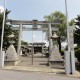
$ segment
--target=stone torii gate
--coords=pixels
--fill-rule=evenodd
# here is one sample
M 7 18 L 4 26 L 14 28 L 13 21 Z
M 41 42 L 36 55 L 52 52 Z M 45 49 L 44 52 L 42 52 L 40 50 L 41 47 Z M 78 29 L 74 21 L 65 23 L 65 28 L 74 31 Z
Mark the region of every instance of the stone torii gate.
M 46 21 L 36 21 L 38 20 L 29 21 L 15 20 L 8 20 L 9 23 L 10 21 L 12 25 L 19 25 L 19 28 L 12 28 L 15 30 L 19 30 L 18 44 L 17 52 L 18 54 L 19 55 L 21 47 L 21 38 L 22 30 L 26 30 L 30 31 L 34 30 L 39 31 L 48 31 L 49 35 L 48 34 L 49 40 L 49 54 L 51 54 L 52 50 L 52 42 L 51 38 L 52 34 L 52 30 L 57 31 L 58 31 L 58 28 L 53 27 L 55 28 L 50 27 L 53 26 L 51 25 L 56 26 L 60 24 L 58 23 Z M 74 46 L 73 41 L 73 28 L 69 29 L 68 33 L 69 31 L 69 41 L 68 45 L 70 45 L 70 52 L 66 51 L 65 54 L 65 68 L 66 74 L 70 74 L 70 73 L 74 74 L 75 72 L 75 63 L 74 52 L 73 48 L 74 50 L 73 44 Z M 49 27 L 47 28 L 37 28 L 37 25 L 46 25 Z M 25 25 L 32 25 L 32 28 L 26 28 L 22 26 Z
M 59 25 L 59 23 L 46 21 L 38 21 L 36 20 L 30 21 L 16 20 L 8 20 L 8 22 L 9 22 L 13 25 L 19 25 L 19 27 L 14 27 L 13 30 L 19 30 L 18 43 L 17 52 L 18 56 L 20 54 L 21 44 L 21 35 L 23 30 L 26 31 L 33 31 L 31 30 L 35 31 L 33 30 L 38 31 L 48 31 L 49 35 L 48 34 L 49 38 L 49 54 L 51 54 L 52 48 L 52 42 L 51 38 L 52 34 L 52 31 L 58 31 L 58 28 L 55 27 L 51 28 L 51 26 L 55 26 Z M 37 28 L 37 25 L 47 25 L 49 27 L 47 28 Z M 32 25 L 32 28 L 27 28 L 22 26 L 25 25 Z

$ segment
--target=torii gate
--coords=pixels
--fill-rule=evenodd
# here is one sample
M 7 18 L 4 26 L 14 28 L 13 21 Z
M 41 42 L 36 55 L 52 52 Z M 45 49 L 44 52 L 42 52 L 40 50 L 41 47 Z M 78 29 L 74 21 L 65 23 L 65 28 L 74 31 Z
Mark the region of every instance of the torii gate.
M 12 25 L 19 25 L 19 29 L 18 27 L 14 27 L 13 30 L 19 30 L 18 42 L 17 53 L 19 55 L 21 47 L 21 38 L 22 30 L 26 31 L 30 31 L 34 30 L 39 31 L 48 31 L 49 32 L 49 36 L 48 34 L 49 38 L 49 54 L 51 54 L 52 46 L 52 42 L 51 38 L 52 34 L 52 31 L 58 31 L 58 28 L 55 27 L 51 28 L 51 25 L 55 26 L 59 25 L 59 23 L 46 21 L 38 21 L 36 20 L 30 21 L 16 20 L 8 20 L 9 23 L 10 21 Z M 47 25 L 49 27 L 47 28 L 37 28 L 37 25 Z M 32 25 L 32 28 L 27 28 L 22 26 L 25 25 Z
M 52 51 L 52 40 L 51 40 L 51 36 L 52 36 L 52 30 L 54 30 L 54 31 L 58 31 L 58 28 L 56 28 L 54 27 L 54 28 L 51 28 L 51 25 L 56 26 L 59 25 L 59 23 L 55 23 L 55 22 L 49 22 L 49 21 L 37 21 L 37 20 L 33 20 L 34 21 L 8 20 L 8 22 L 11 22 L 12 25 L 19 25 L 19 28 L 14 28 L 14 30 L 19 30 L 19 37 L 18 37 L 18 48 L 17 48 L 17 52 L 19 56 L 19 53 L 20 53 L 20 48 L 21 48 L 21 34 L 22 34 L 22 30 L 27 30 L 30 31 L 30 30 L 36 30 L 36 31 L 45 31 L 48 30 L 49 31 L 49 54 L 51 54 Z M 72 32 L 73 32 L 73 28 L 71 28 L 71 30 L 69 29 L 70 32 L 69 32 L 70 36 L 69 37 L 71 40 L 69 40 L 70 43 L 68 43 L 68 45 L 70 44 L 70 46 L 72 46 L 72 47 L 70 47 L 72 49 L 71 51 L 71 56 L 70 53 L 68 51 L 64 53 L 68 53 L 68 54 L 65 54 L 65 57 L 67 57 L 65 58 L 65 71 L 66 71 L 66 74 L 69 74 L 71 73 L 74 74 L 75 73 L 75 58 L 74 58 L 74 50 L 73 50 L 73 39 L 72 39 L 73 38 L 73 33 Z M 48 26 L 48 28 L 37 28 L 37 25 L 47 25 Z M 23 27 L 23 25 L 33 25 L 33 27 L 32 28 L 25 28 L 25 27 Z M 71 37 L 72 37 L 72 38 Z

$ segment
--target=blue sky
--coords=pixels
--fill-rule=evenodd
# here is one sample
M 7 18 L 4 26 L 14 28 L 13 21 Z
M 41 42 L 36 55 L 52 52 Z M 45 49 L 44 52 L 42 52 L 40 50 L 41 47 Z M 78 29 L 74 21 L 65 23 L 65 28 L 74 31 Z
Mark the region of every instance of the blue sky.
M 65 15 L 65 6 L 64 4 L 65 0 L 6 0 L 7 3 L 6 6 L 8 10 L 11 10 L 11 12 L 8 17 L 10 19 L 15 19 L 20 20 L 18 19 L 23 20 L 31 20 L 35 19 L 40 20 L 44 20 L 44 16 L 47 15 L 51 14 L 52 12 L 59 11 L 63 12 Z M 79 13 L 80 15 L 80 0 L 67 0 L 68 7 L 68 11 L 69 19 L 75 18 Z M 23 40 L 31 42 L 29 41 L 32 41 L 32 32 L 23 32 L 22 37 Z M 42 39 L 41 35 L 42 37 L 42 32 L 33 32 L 34 34 L 34 42 L 37 38 L 37 40 L 42 40 Z M 3 0 L 0 0 L 0 5 L 4 6 L 3 5 Z

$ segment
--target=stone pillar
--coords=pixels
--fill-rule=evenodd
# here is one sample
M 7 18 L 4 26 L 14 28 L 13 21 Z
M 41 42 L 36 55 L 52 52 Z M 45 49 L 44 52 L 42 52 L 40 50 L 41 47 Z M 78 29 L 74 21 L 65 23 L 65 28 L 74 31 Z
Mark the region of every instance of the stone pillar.
M 18 45 L 17 50 L 17 54 L 20 55 L 21 43 L 22 31 L 22 25 L 21 23 L 19 27 L 18 38 Z
M 49 32 L 48 30 L 49 34 L 49 53 L 51 56 L 52 50 L 52 41 L 51 37 L 52 35 L 51 24 L 49 22 L 48 27 Z
M 74 48 L 74 41 L 73 37 L 74 39 L 73 33 L 74 27 L 73 26 L 69 26 L 69 44 L 68 44 L 70 47 L 70 56 L 71 68 L 71 73 L 74 74 L 75 72 L 75 61 Z
M 65 71 L 68 76 L 71 72 L 71 68 L 70 57 L 70 53 L 67 51 L 66 50 L 64 55 L 65 57 Z
M 5 51 L 2 51 L 0 54 L 0 68 L 3 68 L 4 67 L 4 63 Z
M 76 73 L 75 72 L 75 56 L 74 51 L 71 51 L 71 58 L 72 70 L 72 74 Z
M 75 72 L 75 61 L 74 48 L 74 41 L 73 37 L 74 39 L 73 35 L 73 31 L 74 27 L 72 26 L 68 26 L 68 33 L 67 31 L 68 37 L 68 50 L 65 54 L 65 68 L 66 74 L 74 74 Z
M 34 54 L 34 44 L 32 44 L 32 64 L 33 66 L 33 62 Z
M 71 58 L 72 70 L 72 74 L 76 73 L 75 72 L 75 60 L 74 47 L 74 38 L 73 33 L 74 27 L 72 26 L 70 26 L 69 31 L 69 36 L 70 48 Z

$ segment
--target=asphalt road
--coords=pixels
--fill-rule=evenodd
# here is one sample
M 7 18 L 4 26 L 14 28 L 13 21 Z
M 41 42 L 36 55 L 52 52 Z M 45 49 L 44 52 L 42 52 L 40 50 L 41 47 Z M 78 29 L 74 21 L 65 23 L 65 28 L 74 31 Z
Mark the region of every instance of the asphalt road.
M 4 70 L 0 70 L 0 80 L 80 80 L 80 78 L 64 77 L 62 76 L 55 76 L 52 74 L 41 73 L 35 72 L 26 72 L 12 71 Z

